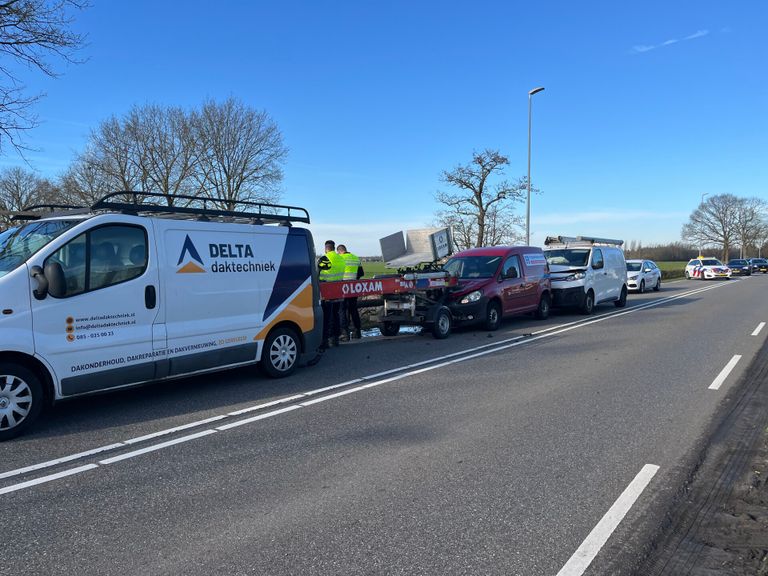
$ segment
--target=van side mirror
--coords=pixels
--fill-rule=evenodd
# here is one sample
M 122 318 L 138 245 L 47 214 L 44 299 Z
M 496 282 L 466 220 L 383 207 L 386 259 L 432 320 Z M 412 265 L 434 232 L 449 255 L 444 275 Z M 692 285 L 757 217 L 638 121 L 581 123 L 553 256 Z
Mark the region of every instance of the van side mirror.
M 62 267 L 60 263 L 56 261 L 50 261 L 45 266 L 44 274 L 48 284 L 48 293 L 55 298 L 61 298 L 65 296 L 67 291 L 67 287 L 66 278 Z
M 38 300 L 43 300 L 47 296 L 49 288 L 49 284 L 41 267 L 39 266 L 32 266 L 30 269 L 30 274 L 33 279 L 37 281 L 37 287 L 33 291 L 34 297 Z

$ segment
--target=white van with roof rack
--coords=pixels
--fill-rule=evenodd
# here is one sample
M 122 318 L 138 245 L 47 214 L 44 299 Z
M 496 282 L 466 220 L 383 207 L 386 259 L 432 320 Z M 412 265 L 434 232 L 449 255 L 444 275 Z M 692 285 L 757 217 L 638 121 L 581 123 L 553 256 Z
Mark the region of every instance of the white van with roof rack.
M 235 210 L 221 210 L 207 206 L 212 200 L 178 195 L 121 192 L 108 195 L 88 209 L 73 209 L 54 212 L 25 211 L 15 217 L 30 220 L 0 234 L 0 290 L 4 298 L 0 312 L 0 441 L 17 435 L 30 426 L 45 404 L 71 397 L 216 370 L 258 363 L 270 377 L 291 375 L 303 357 L 314 356 L 321 341 L 322 316 L 312 236 L 308 230 L 291 224 L 310 222 L 306 209 L 241 201 Z
M 585 314 L 591 314 L 598 303 L 613 302 L 616 307 L 625 307 L 627 297 L 627 273 L 625 257 L 621 247 L 624 241 L 601 238 L 581 236 L 575 237 L 558 236 L 546 238 L 545 243 L 544 254 L 549 265 L 553 299 L 552 305 L 558 307 L 575 307 Z

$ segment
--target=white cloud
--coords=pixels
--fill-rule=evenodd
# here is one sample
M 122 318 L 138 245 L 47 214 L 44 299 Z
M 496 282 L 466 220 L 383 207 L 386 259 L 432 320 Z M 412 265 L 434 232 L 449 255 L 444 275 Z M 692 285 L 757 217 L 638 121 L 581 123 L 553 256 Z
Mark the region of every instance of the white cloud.
M 652 45 L 636 45 L 632 47 L 632 52 L 636 54 L 644 53 L 659 48 L 676 44 L 683 41 L 687 41 L 703 37 L 709 35 L 709 30 L 703 29 L 704 30 L 699 30 L 694 33 L 684 37 L 682 40 L 674 39 L 669 39 L 658 44 Z
M 709 34 L 709 30 L 698 30 L 698 31 L 684 38 L 684 40 L 690 40 L 706 36 Z

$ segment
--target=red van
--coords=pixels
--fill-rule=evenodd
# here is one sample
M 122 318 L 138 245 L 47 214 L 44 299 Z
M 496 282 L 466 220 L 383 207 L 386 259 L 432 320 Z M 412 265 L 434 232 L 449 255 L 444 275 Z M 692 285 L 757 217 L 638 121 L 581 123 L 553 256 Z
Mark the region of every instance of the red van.
M 459 278 L 459 285 L 451 291 L 447 304 L 455 324 L 481 323 L 487 330 L 497 330 L 503 317 L 532 312 L 540 319 L 548 318 L 551 301 L 551 289 L 548 264 L 541 248 L 526 246 L 499 246 L 469 249 L 455 254 L 442 267 Z

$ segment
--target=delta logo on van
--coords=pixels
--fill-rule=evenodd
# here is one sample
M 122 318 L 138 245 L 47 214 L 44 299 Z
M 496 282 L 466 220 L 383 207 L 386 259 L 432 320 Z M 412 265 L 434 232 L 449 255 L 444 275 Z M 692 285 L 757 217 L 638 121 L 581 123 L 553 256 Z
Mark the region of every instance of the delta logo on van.
M 208 252 L 211 259 L 210 272 L 218 273 L 269 272 L 276 272 L 276 266 L 273 261 L 257 262 L 250 261 L 255 257 L 252 247 L 248 244 L 208 243 Z M 186 235 L 177 266 L 181 266 L 176 273 L 206 273 L 205 264 L 190 237 Z M 226 261 L 222 262 L 218 259 L 233 260 L 249 259 L 243 263 Z M 186 262 L 183 267 L 181 262 Z
M 189 258 L 186 264 L 176 271 L 178 273 L 203 273 L 207 271 L 203 268 L 204 264 L 201 258 L 189 235 L 186 235 L 182 250 L 176 266 L 180 266 L 185 259 L 185 256 Z

